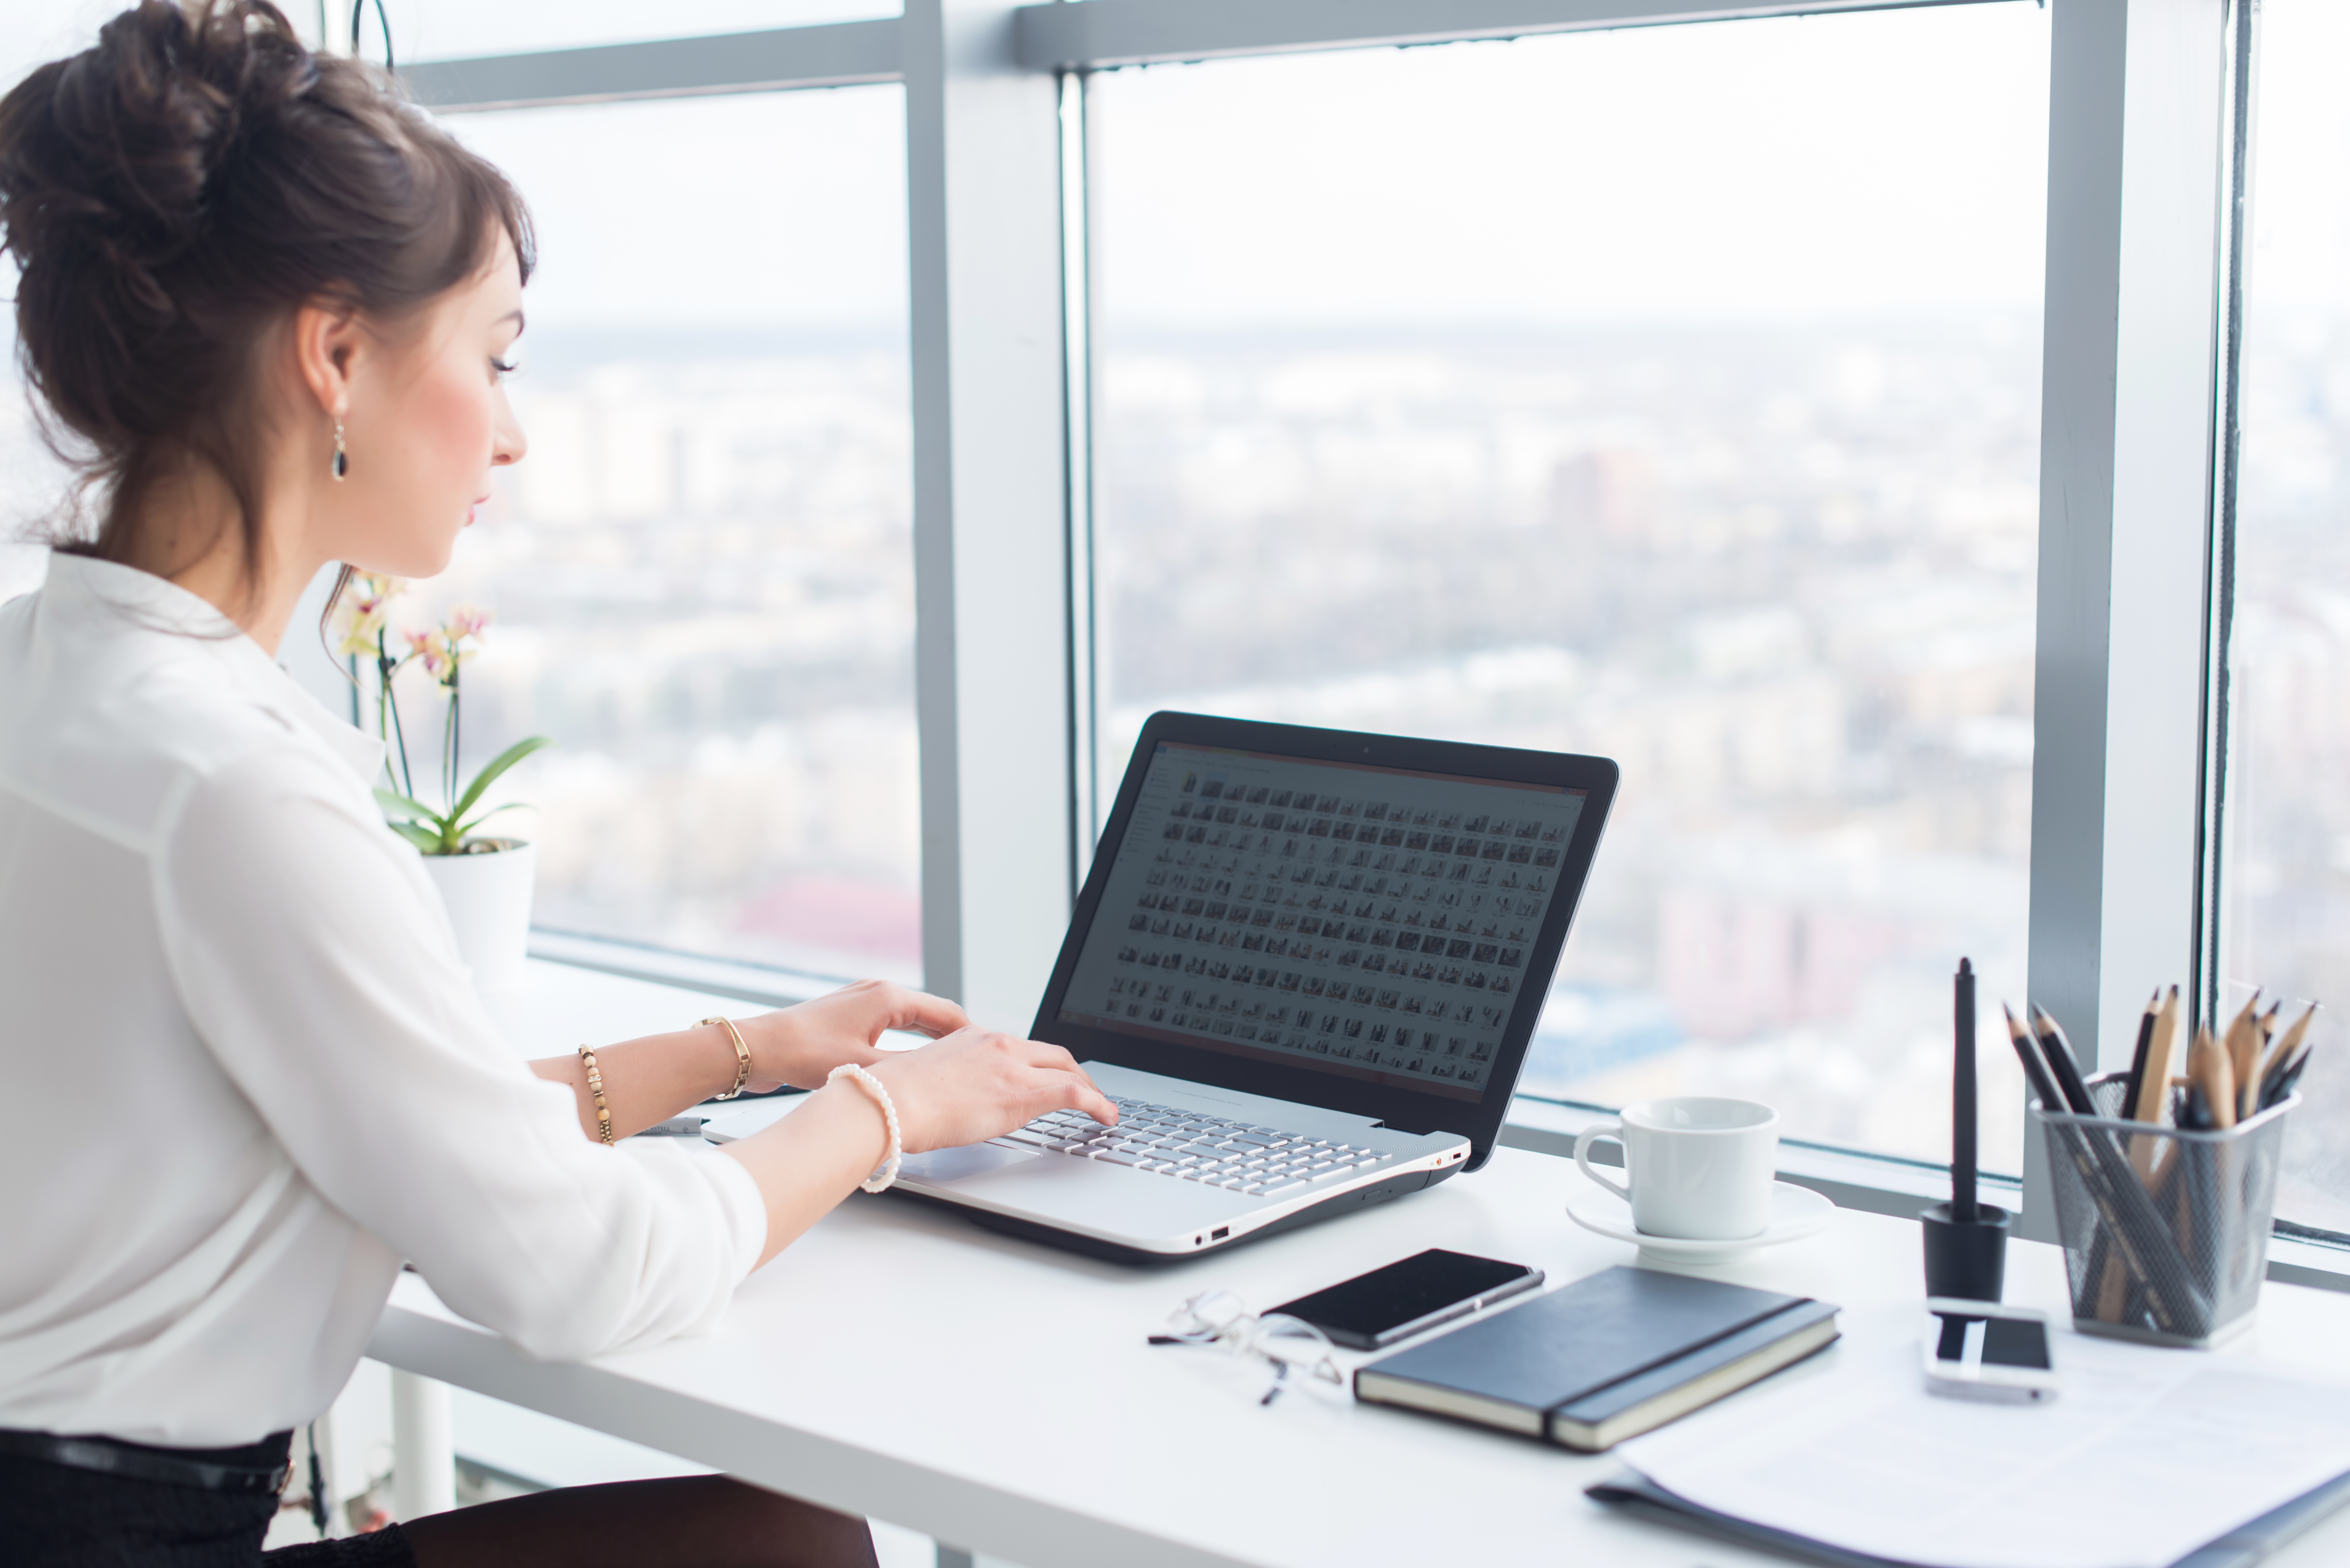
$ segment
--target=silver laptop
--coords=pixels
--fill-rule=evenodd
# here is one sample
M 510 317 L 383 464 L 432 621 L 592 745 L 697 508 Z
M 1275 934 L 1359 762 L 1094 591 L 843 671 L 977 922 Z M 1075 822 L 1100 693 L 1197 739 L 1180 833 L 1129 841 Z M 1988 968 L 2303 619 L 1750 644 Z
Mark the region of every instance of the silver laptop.
M 1398 1197 L 1483 1164 L 1493 1146 L 1616 790 L 1617 769 L 1609 760 L 1159 712 L 1142 730 L 1031 1034 L 1069 1048 L 1122 1113 L 1114 1129 L 1078 1113 L 1055 1113 L 990 1143 L 908 1157 L 895 1189 L 960 1206 L 979 1224 L 1090 1253 L 1136 1261 L 1199 1253 Z

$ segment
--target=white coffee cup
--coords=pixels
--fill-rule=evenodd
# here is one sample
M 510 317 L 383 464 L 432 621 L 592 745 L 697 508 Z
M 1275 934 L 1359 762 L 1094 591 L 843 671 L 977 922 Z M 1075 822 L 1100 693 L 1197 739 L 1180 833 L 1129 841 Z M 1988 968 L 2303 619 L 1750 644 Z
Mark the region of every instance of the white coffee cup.
M 1688 1240 L 1739 1240 L 1761 1235 L 1770 1221 L 1779 1119 L 1772 1107 L 1750 1101 L 1700 1096 L 1678 1096 L 1635 1103 L 1623 1108 L 1617 1120 L 1588 1127 L 1577 1137 L 1574 1158 L 1584 1175 L 1628 1200 L 1637 1230 L 1651 1235 Z M 1624 1148 L 1627 1183 L 1620 1184 L 1593 1168 L 1588 1150 L 1598 1140 L 1617 1141 Z

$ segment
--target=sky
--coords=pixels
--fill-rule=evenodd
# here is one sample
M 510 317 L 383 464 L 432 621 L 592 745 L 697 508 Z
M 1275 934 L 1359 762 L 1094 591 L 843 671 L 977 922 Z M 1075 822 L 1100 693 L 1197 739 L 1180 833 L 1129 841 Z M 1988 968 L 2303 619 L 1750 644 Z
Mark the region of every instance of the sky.
M 1435 48 L 1359 50 L 1124 71 L 1097 78 L 1107 281 L 1118 319 L 1227 325 L 1333 320 L 1574 320 L 1613 316 L 1738 316 L 2038 302 L 2045 161 L 2047 13 L 2026 2 L 1826 18 L 1596 33 Z M 453 129 L 514 172 L 541 217 L 547 262 L 532 310 L 551 324 L 615 312 L 675 322 L 841 325 L 903 319 L 902 95 L 889 88 L 451 118 Z
M 1581 34 L 1432 48 L 1343 51 L 1115 72 L 1097 79 L 1105 277 L 1118 317 L 1180 324 L 1741 316 L 2037 304 L 2041 284 L 2049 11 L 2024 0 L 1998 4 Z M 828 327 L 901 323 L 905 284 L 902 95 L 882 87 L 452 118 L 458 132 L 510 168 L 540 214 L 547 258 L 532 306 L 543 320 Z M 2350 6 L 2338 0 L 2267 0 L 2252 280 L 2262 300 L 2350 306 L 2350 101 L 2328 79 L 2350 56 Z M 408 57 L 827 19 L 885 8 L 885 0 L 385 0 Z M 10 0 L 0 31 L 0 81 L 88 38 L 114 0 Z
M 1762 314 L 2038 303 L 2043 268 L 2048 14 L 2026 3 L 1550 36 L 1511 42 L 1291 56 L 1118 73 L 1098 80 L 1107 284 L 1118 317 L 1274 321 L 1468 317 L 1514 321 Z
M 460 138 L 507 171 L 532 204 L 542 263 L 525 305 L 535 326 L 596 325 L 617 318 L 716 327 L 775 326 L 855 331 L 904 323 L 908 291 L 902 89 L 890 86 L 450 116 L 446 122 Z
M 2343 89 L 2345 68 L 2350 62 L 2350 6 L 2340 0 L 2264 0 L 2252 209 L 2253 252 L 2246 283 L 2256 303 L 2350 310 L 2350 95 Z

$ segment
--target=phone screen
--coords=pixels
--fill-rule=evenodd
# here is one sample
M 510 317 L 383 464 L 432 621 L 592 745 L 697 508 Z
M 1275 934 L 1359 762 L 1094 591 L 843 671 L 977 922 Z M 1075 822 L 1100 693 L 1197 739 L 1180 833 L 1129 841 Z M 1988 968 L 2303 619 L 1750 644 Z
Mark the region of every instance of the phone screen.
M 1398 1329 L 1474 1301 L 1516 1282 L 1523 1289 L 1540 1281 L 1540 1272 L 1523 1265 L 1441 1250 L 1432 1249 L 1273 1309 L 1314 1324 L 1337 1344 L 1373 1348 Z
M 2051 1370 L 2053 1366 L 2044 1324 L 2033 1320 L 1943 1312 L 1937 1314 L 1940 1321 L 1935 1357 L 1943 1362 Z

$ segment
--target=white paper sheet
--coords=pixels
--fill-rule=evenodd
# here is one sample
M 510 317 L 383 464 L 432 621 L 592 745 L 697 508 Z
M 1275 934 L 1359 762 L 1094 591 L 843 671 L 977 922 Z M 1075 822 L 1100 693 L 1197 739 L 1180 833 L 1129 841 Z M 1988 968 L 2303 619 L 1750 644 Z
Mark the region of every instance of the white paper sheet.
M 1992 1405 L 1928 1395 L 1919 1361 L 1923 1308 L 1913 1314 L 1847 1314 L 1846 1339 L 1824 1374 L 1765 1386 L 1621 1448 L 1619 1457 L 1659 1485 L 1707 1508 L 1853 1550 L 1935 1568 L 2157 1568 L 2350 1469 L 2350 1387 L 2313 1380 L 2304 1371 L 2244 1357 L 2137 1347 L 2062 1332 L 2052 1334 L 2063 1390 L 2055 1401 L 2039 1406 Z

